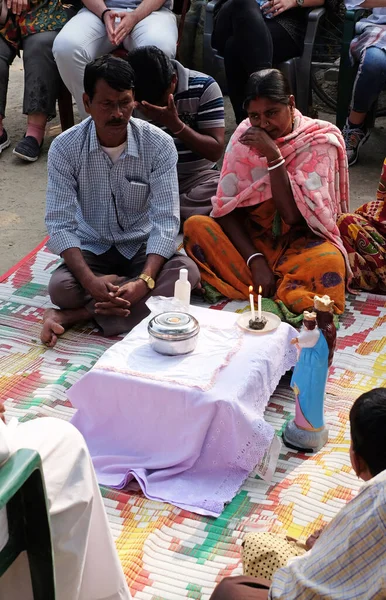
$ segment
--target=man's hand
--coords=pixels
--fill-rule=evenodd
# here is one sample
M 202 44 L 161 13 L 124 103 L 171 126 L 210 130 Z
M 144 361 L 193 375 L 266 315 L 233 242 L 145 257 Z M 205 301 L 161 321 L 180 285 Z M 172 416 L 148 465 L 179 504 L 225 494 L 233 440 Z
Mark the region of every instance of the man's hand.
M 242 135 L 239 139 L 240 143 L 250 147 L 256 149 L 259 155 L 266 157 L 268 161 L 272 161 L 276 159 L 280 156 L 280 152 L 276 144 L 266 131 L 258 127 L 249 127 Z
M 181 130 L 184 124 L 179 118 L 175 104 L 173 95 L 171 93 L 168 98 L 168 102 L 167 106 L 163 107 L 156 106 L 144 101 L 140 103 L 136 103 L 136 108 L 142 112 L 148 119 L 160 125 L 167 127 L 171 133 Z
M 310 536 L 308 538 L 305 543 L 306 549 L 309 550 L 313 547 L 316 541 L 318 540 L 324 529 L 324 527 L 323 527 L 318 530 L 317 530 Z
M 262 293 L 263 297 L 269 298 L 274 296 L 276 292 L 276 280 L 274 274 L 268 265 L 265 258 L 261 256 L 259 256 L 252 259 L 250 263 L 250 268 L 252 275 L 252 279 L 255 291 L 256 289 L 257 291 L 260 285 L 262 288 Z
M 0 402 L 0 418 L 5 424 L 5 408 L 2 402 Z
M 127 301 L 132 305 L 134 305 L 139 302 L 142 298 L 148 294 L 149 289 L 146 283 L 141 279 L 136 279 L 138 280 L 128 282 L 119 287 L 118 291 L 116 293 L 116 298 L 121 298 Z
M 297 337 L 294 338 L 293 337 L 290 343 L 292 344 L 290 345 L 297 345 L 299 341 L 299 338 Z
M 119 291 L 119 286 L 114 284 L 118 279 L 118 275 L 105 275 L 103 276 L 94 276 L 87 285 L 84 286 L 91 296 L 98 302 L 111 302 L 118 306 L 123 307 L 124 305 L 116 300 L 115 295 Z
M 111 24 L 112 30 L 112 39 L 110 40 L 114 45 L 119 46 L 124 40 L 131 32 L 138 22 L 137 18 L 134 14 L 134 12 L 121 12 L 109 11 L 106 15 L 105 19 L 106 23 L 109 22 L 109 28 Z M 115 18 L 118 17 L 122 20 L 119 24 L 115 24 Z M 107 31 L 108 35 L 110 33 Z
M 131 312 L 127 309 L 138 302 L 145 296 L 146 296 L 149 290 L 145 282 L 141 279 L 128 282 L 119 287 L 107 301 L 97 302 L 95 305 L 95 313 L 102 315 L 111 315 L 127 317 Z
M 270 15 L 273 17 L 275 17 L 284 12 L 290 9 L 298 6 L 296 0 L 270 0 L 260 7 L 262 11 L 265 16 Z
M 19 15 L 23 12 L 27 11 L 29 8 L 29 0 L 7 0 L 7 6 L 10 11 L 14 14 Z

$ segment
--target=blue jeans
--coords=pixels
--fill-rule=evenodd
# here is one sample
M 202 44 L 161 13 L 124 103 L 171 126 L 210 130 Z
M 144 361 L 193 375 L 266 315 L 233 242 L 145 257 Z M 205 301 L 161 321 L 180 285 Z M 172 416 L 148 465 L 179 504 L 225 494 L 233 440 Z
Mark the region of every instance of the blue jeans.
M 366 49 L 362 54 L 361 60 L 359 65 L 356 79 L 354 84 L 352 100 L 352 110 L 362 113 L 367 113 L 376 101 L 379 95 L 386 85 L 386 51 L 373 46 Z

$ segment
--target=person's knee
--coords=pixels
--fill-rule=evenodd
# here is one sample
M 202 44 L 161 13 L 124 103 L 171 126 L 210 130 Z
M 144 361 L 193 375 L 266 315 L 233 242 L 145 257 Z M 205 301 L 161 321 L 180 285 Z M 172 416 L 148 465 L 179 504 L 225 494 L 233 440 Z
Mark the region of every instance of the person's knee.
M 69 309 L 82 307 L 83 303 L 79 301 L 79 285 L 69 272 L 60 268 L 53 272 L 48 285 L 48 292 L 52 303 L 62 309 Z
M 73 61 L 77 55 L 81 52 L 81 47 L 78 42 L 76 38 L 71 31 L 71 28 L 65 27 L 57 36 L 54 41 L 52 50 L 54 58 L 60 68 L 61 62 Z
M 188 238 L 198 231 L 204 228 L 208 223 L 213 221 L 210 217 L 201 215 L 195 215 L 188 218 L 185 222 L 183 228 L 184 237 Z
M 375 78 L 375 82 L 379 78 L 380 74 L 386 72 L 386 52 L 379 48 L 371 47 L 366 49 L 364 57 L 361 68 L 362 73 L 371 78 Z

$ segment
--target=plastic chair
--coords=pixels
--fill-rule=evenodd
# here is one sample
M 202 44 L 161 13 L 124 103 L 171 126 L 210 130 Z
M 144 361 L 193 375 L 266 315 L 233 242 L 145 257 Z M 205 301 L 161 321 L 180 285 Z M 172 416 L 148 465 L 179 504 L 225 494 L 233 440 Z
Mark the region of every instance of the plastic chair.
M 325 13 L 325 9 L 322 6 L 309 11 L 308 16 L 308 21 L 304 43 L 304 47 L 303 54 L 299 57 L 295 57 L 276 66 L 283 72 L 288 79 L 296 98 L 296 104 L 299 109 L 304 115 L 308 114 L 310 91 L 310 83 L 312 56 L 317 30 L 320 22 Z M 213 28 L 213 12 L 218 0 L 213 0 L 207 4 L 205 14 L 203 49 L 203 59 L 204 71 L 209 74 L 214 75 L 218 67 L 218 62 L 224 60 L 211 45 L 211 39 Z
M 344 24 L 338 80 L 337 109 L 336 120 L 336 124 L 341 130 L 344 127 L 349 111 L 354 83 L 357 71 L 357 67 L 352 65 L 349 52 L 351 42 L 355 35 L 356 24 L 365 14 L 365 10 L 359 9 L 357 10 L 350 10 L 346 11 Z
M 44 481 L 40 456 L 35 450 L 21 449 L 12 455 L 0 469 L 0 508 L 6 507 L 7 512 L 9 536 L 7 543 L 0 553 L 0 578 L 22 552 L 26 551 L 28 557 L 34 600 L 55 600 L 55 584 L 53 558 L 49 519 Z

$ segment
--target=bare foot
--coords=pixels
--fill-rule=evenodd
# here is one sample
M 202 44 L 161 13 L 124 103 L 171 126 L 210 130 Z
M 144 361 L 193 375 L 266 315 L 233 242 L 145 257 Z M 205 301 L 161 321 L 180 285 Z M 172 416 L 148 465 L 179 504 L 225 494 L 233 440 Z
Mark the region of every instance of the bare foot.
M 59 335 L 64 334 L 65 328 L 61 324 L 61 313 L 62 311 L 54 309 L 48 309 L 44 312 L 43 319 L 43 328 L 41 334 L 41 341 L 49 347 L 53 347 L 56 343 Z
M 90 315 L 86 309 L 82 308 L 70 310 L 60 310 L 51 308 L 45 311 L 43 317 L 43 327 L 40 338 L 43 343 L 49 347 L 54 347 L 58 339 L 58 336 L 63 334 L 67 329 L 73 325 L 90 320 Z

